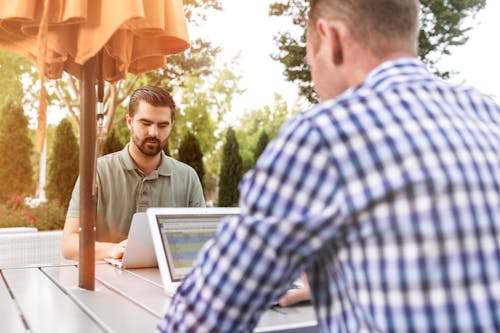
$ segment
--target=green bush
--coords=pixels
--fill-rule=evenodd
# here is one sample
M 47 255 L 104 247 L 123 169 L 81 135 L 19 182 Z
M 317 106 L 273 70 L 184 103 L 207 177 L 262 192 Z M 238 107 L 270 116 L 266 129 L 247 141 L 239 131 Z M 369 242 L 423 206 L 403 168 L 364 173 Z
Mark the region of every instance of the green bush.
M 63 228 L 65 219 L 65 211 L 59 201 L 55 200 L 43 203 L 37 206 L 33 207 L 28 206 L 25 202 L 25 198 L 20 195 L 14 195 L 4 204 L 0 204 L 0 228 L 7 227 L 36 227 L 39 231 L 52 230 L 59 230 Z
M 122 150 L 125 145 L 129 142 L 130 138 L 128 129 L 125 121 L 121 121 L 120 123 L 114 126 L 108 134 L 105 141 L 103 149 L 103 155 L 105 155 L 116 152 Z
M 198 176 L 203 188 L 205 188 L 204 183 L 204 179 L 205 171 L 203 161 L 203 154 L 198 140 L 194 134 L 190 131 L 188 131 L 183 138 L 183 140 L 181 141 L 178 154 L 179 154 L 179 159 L 180 161 L 189 165 L 195 170 Z
M 258 159 L 263 152 L 267 146 L 270 140 L 268 135 L 266 131 L 265 130 L 260 134 L 254 153 L 254 163 L 256 163 Z
M 77 138 L 73 131 L 71 123 L 68 119 L 62 119 L 56 128 L 54 141 L 51 154 L 49 158 L 48 165 L 47 185 L 45 187 L 47 198 L 52 202 L 57 199 L 61 202 L 64 210 L 68 206 L 71 198 L 73 188 L 79 173 L 79 147 Z
M 238 184 L 242 176 L 242 172 L 243 164 L 242 159 L 239 153 L 239 145 L 234 131 L 230 126 L 226 133 L 225 144 L 224 142 L 222 161 L 219 179 L 218 206 L 221 207 L 233 207 L 238 206 L 239 195 Z
M 4 203 L 8 201 L 13 195 L 21 193 L 28 195 L 34 190 L 34 185 L 31 162 L 30 158 L 33 146 L 29 136 L 28 123 L 28 119 L 24 114 L 23 108 L 18 104 L 11 102 L 7 102 L 0 110 L 0 183 L 0 202 Z

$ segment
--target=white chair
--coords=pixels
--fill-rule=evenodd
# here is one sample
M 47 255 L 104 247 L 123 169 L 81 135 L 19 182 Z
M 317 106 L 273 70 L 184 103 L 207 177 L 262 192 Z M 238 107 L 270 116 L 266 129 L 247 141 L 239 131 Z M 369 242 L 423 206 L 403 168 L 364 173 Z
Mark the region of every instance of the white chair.
M 61 243 L 62 231 L 46 231 L 42 232 L 26 232 L 0 233 L 0 268 L 13 268 L 56 264 L 60 264 L 67 261 L 62 257 L 61 250 Z

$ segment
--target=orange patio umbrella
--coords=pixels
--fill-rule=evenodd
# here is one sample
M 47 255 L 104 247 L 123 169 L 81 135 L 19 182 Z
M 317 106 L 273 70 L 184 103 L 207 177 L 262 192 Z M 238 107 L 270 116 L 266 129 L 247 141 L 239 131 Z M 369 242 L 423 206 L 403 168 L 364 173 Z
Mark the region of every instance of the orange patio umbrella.
M 39 67 L 41 86 L 38 120 L 37 143 L 43 142 L 46 119 L 46 102 L 43 82 L 45 78 L 52 79 L 60 78 L 63 70 L 80 79 L 80 187 L 80 235 L 79 286 L 90 290 L 94 290 L 95 262 L 95 230 L 96 208 L 94 179 L 95 174 L 96 114 L 96 82 L 100 95 L 102 91 L 102 80 L 113 82 L 124 78 L 127 73 L 139 74 L 165 66 L 166 62 L 165 55 L 181 52 L 189 47 L 187 29 L 181 0 L 18 0 L 16 1 L 1 1 L 0 6 L 0 47 L 20 54 L 36 61 Z

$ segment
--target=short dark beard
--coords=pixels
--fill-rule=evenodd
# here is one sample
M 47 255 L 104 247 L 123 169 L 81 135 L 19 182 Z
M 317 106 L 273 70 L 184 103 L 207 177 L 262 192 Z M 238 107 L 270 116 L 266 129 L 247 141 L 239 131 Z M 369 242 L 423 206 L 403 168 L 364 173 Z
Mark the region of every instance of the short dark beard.
M 165 146 L 167 142 L 168 138 L 163 142 L 162 142 L 156 138 L 149 137 L 141 141 L 136 137 L 132 135 L 132 140 L 134 144 L 138 149 L 140 152 L 146 156 L 152 157 L 155 156 L 161 152 Z

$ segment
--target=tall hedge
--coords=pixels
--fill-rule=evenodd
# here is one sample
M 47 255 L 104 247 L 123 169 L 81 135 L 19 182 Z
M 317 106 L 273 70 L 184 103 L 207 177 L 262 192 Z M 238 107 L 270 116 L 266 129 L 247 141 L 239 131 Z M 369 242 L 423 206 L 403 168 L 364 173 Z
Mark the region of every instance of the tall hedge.
M 264 129 L 260 135 L 255 149 L 254 156 L 254 161 L 256 162 L 265 149 L 270 140 L 268 135 L 266 131 Z
M 237 206 L 239 197 L 238 184 L 242 176 L 243 162 L 239 152 L 239 145 L 234 131 L 231 127 L 227 130 L 223 149 L 223 153 L 220 173 L 219 178 L 218 207 L 228 207 Z
M 23 108 L 19 105 L 11 101 L 7 101 L 0 110 L 0 203 L 8 201 L 14 195 L 31 195 L 34 189 L 34 184 L 32 167 L 30 158 L 32 153 L 33 145 L 29 135 L 28 124 L 28 119 L 24 114 Z
M 191 166 L 196 172 L 198 176 L 204 189 L 204 178 L 205 172 L 203 160 L 203 156 L 199 142 L 195 135 L 189 131 L 184 135 L 184 136 L 180 144 L 178 153 L 179 155 L 179 160 Z
M 108 134 L 104 143 L 103 151 L 103 155 L 109 154 L 115 152 L 122 150 L 125 145 L 130 141 L 130 132 L 124 119 L 117 124 L 113 126 Z
M 71 122 L 67 119 L 63 119 L 56 128 L 52 152 L 48 161 L 48 167 L 47 184 L 45 188 L 48 200 L 59 200 L 62 207 L 67 208 L 75 182 L 78 176 L 79 170 L 79 147 L 77 139 L 72 127 Z
M 123 149 L 124 145 L 121 141 L 119 137 L 115 128 L 113 128 L 106 138 L 103 149 L 103 155 L 104 155 L 119 151 Z

